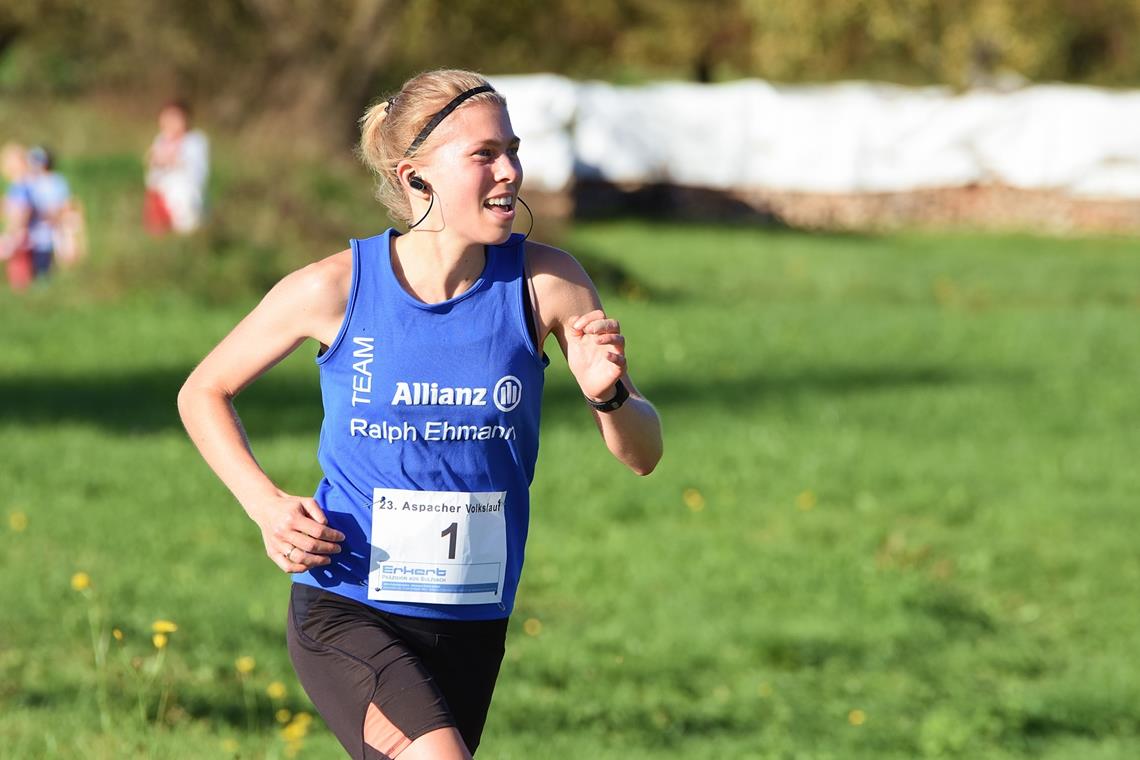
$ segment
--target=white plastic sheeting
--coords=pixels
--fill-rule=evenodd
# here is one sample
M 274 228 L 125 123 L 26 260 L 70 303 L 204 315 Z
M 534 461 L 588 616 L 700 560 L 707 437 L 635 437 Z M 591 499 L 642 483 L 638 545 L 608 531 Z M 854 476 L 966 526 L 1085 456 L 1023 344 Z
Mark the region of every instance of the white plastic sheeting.
M 572 80 L 552 75 L 534 75 L 490 78 L 491 82 L 506 98 L 514 132 L 521 137 L 520 149 L 526 185 L 549 191 L 564 189 L 574 177 L 574 150 L 572 129 L 578 104 L 577 92 L 580 86 Z
M 638 87 L 622 87 L 596 82 L 579 82 L 552 75 L 492 77 L 492 82 L 507 98 L 515 131 L 523 138 L 522 155 L 528 185 L 546 190 L 563 190 L 574 177 L 619 182 L 663 182 L 720 189 L 761 189 L 838 193 L 882 192 L 994 182 L 1030 189 L 1059 189 L 1075 195 L 1140 199 L 1140 93 L 1063 85 L 1032 86 L 1012 93 L 974 92 L 959 95 L 943 88 L 912 88 L 861 82 L 788 87 L 752 80 L 713 85 L 662 83 Z

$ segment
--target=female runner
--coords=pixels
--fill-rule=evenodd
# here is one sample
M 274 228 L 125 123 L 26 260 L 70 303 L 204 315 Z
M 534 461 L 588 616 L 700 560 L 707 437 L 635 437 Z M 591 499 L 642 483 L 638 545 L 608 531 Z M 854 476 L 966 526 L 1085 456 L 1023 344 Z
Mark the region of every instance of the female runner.
M 320 713 L 352 758 L 468 758 L 477 748 L 499 668 L 522 564 L 529 512 L 528 489 L 535 468 L 546 337 L 556 338 L 609 450 L 638 475 L 652 472 L 663 451 L 659 417 L 629 379 L 619 323 L 605 314 L 593 284 L 570 254 L 511 233 L 523 174 L 505 100 L 475 73 L 447 70 L 420 74 L 362 117 L 363 160 L 378 174 L 378 198 L 411 228 L 406 235 L 390 229 L 286 276 L 193 371 L 178 396 L 183 422 L 202 455 L 260 529 L 267 555 L 284 572 L 294 574 L 286 638 L 297 675 Z M 309 338 L 319 341 L 318 363 L 325 415 L 317 454 L 324 476 L 312 498 L 284 493 L 255 462 L 231 402 L 240 391 Z

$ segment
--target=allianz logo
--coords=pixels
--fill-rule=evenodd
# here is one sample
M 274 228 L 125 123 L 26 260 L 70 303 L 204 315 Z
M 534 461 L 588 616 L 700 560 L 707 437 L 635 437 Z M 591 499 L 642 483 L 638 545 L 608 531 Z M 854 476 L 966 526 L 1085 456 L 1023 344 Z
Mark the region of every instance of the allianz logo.
M 487 406 L 488 388 L 482 387 L 443 386 L 433 382 L 405 382 L 398 382 L 390 405 L 421 406 Z M 508 375 L 499 379 L 489 394 L 492 403 L 502 412 L 510 412 L 518 406 L 522 397 L 522 383 L 516 376 Z

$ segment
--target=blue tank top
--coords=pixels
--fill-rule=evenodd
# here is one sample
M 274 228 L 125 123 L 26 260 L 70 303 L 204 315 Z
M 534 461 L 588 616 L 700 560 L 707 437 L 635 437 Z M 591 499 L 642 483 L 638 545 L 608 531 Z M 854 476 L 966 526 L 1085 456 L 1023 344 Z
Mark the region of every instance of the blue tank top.
M 314 494 L 332 526 L 347 535 L 331 564 L 293 577 L 293 581 L 321 588 L 392 613 L 422 617 L 467 620 L 504 618 L 511 613 L 523 563 L 529 516 L 529 492 L 538 452 L 540 411 L 546 358 L 535 347 L 522 299 L 529 298 L 523 267 L 523 236 L 515 233 L 503 245 L 486 247 L 485 266 L 479 279 L 459 296 L 433 305 L 421 302 L 403 288 L 392 269 L 389 244 L 398 233 L 391 229 L 378 236 L 351 241 L 352 277 L 345 317 L 337 337 L 318 359 L 324 410 L 318 453 L 323 476 Z

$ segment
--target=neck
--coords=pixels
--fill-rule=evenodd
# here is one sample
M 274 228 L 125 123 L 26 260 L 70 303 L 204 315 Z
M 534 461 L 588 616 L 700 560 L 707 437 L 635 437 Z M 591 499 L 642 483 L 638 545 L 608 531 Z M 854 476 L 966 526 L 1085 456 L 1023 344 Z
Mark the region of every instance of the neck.
M 454 239 L 444 233 L 412 231 L 393 240 L 391 251 L 393 269 L 401 285 L 411 294 L 425 303 L 436 303 L 456 297 L 467 290 L 479 277 L 485 265 L 484 246 Z

